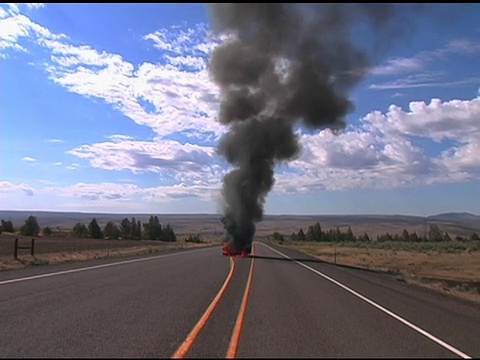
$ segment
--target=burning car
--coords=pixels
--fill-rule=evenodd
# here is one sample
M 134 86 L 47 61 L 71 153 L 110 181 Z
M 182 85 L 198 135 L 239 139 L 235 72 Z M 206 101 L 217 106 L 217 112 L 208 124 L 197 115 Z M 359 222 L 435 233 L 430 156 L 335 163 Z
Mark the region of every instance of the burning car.
M 225 256 L 234 256 L 247 257 L 250 255 L 251 251 L 251 246 L 249 245 L 245 246 L 243 249 L 235 248 L 235 247 L 232 242 L 224 241 L 224 243 L 222 249 L 222 254 Z

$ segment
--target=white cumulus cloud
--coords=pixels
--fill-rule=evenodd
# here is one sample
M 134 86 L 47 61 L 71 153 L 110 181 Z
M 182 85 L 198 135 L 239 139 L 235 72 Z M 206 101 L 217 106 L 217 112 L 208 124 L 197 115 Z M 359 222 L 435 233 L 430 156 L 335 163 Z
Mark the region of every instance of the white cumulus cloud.
M 23 157 L 22 160 L 30 163 L 33 163 L 37 161 L 37 159 L 32 157 L 26 156 L 27 157 Z

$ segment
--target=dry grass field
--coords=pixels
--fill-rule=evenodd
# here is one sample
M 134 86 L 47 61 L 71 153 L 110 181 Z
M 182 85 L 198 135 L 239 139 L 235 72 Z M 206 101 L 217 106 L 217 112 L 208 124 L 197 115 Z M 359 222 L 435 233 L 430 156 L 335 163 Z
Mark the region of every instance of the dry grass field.
M 220 245 L 220 241 L 211 236 L 202 236 L 203 243 L 192 243 L 183 241 L 186 236 L 179 235 L 177 242 L 167 242 L 148 240 L 115 240 L 93 239 L 83 239 L 67 237 L 54 238 L 48 237 L 34 237 L 34 256 L 31 255 L 31 250 L 26 248 L 31 246 L 32 241 L 32 237 L 8 235 L 2 234 L 0 237 L 0 270 L 19 269 L 29 266 L 35 266 L 104 258 L 167 252 L 176 249 L 190 248 Z M 19 249 L 17 259 L 14 258 L 14 246 L 15 238 L 18 238 L 18 245 L 26 249 Z

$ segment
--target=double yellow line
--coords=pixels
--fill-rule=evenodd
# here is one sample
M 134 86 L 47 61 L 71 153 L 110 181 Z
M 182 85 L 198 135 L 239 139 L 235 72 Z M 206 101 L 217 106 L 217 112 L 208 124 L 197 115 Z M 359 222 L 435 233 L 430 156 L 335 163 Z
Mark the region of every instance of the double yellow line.
M 199 333 L 210 317 L 213 311 L 220 301 L 226 290 L 233 276 L 235 268 L 235 262 L 232 256 L 230 259 L 230 270 L 220 290 L 210 304 L 205 312 L 183 342 L 171 357 L 172 358 L 183 358 L 190 348 L 196 339 Z M 238 347 L 240 337 L 251 287 L 253 275 L 254 258 L 251 258 L 250 268 L 246 286 L 244 292 L 241 304 L 227 352 L 226 358 L 234 358 Z
M 252 282 L 253 272 L 254 258 L 251 258 L 250 268 L 248 277 L 241 304 L 232 335 L 230 342 L 229 347 L 227 351 L 226 358 L 234 358 L 237 350 L 244 319 Z

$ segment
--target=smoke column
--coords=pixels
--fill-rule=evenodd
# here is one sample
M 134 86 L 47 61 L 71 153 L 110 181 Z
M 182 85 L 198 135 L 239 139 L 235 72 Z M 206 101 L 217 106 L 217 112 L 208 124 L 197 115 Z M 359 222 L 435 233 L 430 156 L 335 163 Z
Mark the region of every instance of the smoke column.
M 220 123 L 228 127 L 228 131 L 219 143 L 218 151 L 234 168 L 223 179 L 223 221 L 230 247 L 240 250 L 251 245 L 255 231 L 255 224 L 263 219 L 265 198 L 274 185 L 274 168 L 276 163 L 291 160 L 299 155 L 301 148 L 294 126 L 298 123 L 312 129 L 340 129 L 345 127 L 345 115 L 354 108 L 348 97 L 349 92 L 365 74 L 369 64 L 369 56 L 380 50 L 384 40 L 398 33 L 392 23 L 395 8 L 389 4 L 308 4 L 268 3 L 228 4 L 209 4 L 213 33 L 225 36 L 226 40 L 213 50 L 209 66 L 210 75 L 220 89 L 222 97 L 218 119 Z M 367 51 L 368 45 L 374 45 Z

